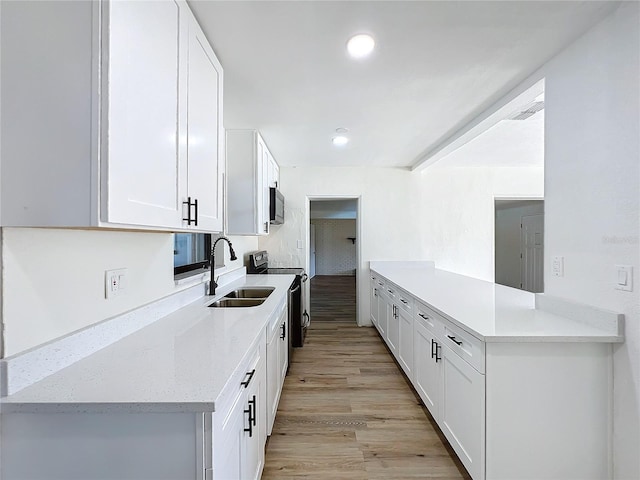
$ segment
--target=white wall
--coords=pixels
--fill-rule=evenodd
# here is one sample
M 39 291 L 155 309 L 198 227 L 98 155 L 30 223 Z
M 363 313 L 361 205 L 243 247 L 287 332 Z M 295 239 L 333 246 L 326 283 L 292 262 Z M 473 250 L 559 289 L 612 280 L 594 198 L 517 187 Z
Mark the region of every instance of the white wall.
M 419 220 L 424 229 L 423 234 L 427 258 L 435 261 L 436 267 L 493 282 L 495 265 L 494 258 L 494 200 L 496 196 L 507 197 L 542 197 L 544 193 L 544 173 L 542 167 L 447 167 L 445 158 L 440 165 L 431 167 L 418 174 L 421 178 L 422 215 Z
M 369 325 L 368 262 L 372 260 L 434 260 L 438 267 L 492 281 L 494 277 L 494 196 L 543 196 L 543 173 L 541 168 L 500 167 L 466 168 L 444 166 L 419 173 L 400 169 L 376 168 L 353 168 L 281 167 L 281 188 L 286 200 L 285 223 L 267 237 L 259 240 L 260 247 L 269 251 L 271 260 L 282 266 L 301 266 L 308 269 L 308 223 L 307 198 L 323 196 L 361 196 L 360 229 L 357 242 L 360 250 L 358 292 L 358 320 L 360 325 Z M 298 239 L 304 247 L 297 248 Z
M 495 224 L 495 282 L 516 288 L 520 288 L 521 282 L 521 228 L 522 216 L 544 214 L 544 201 L 538 201 L 534 203 L 526 201 L 517 202 L 506 205 L 496 205 Z
M 13 228 L 2 228 L 2 262 L 3 266 L 2 303 L 5 328 L 4 336 L 5 356 L 9 356 L 92 324 L 146 304 L 178 291 L 173 278 L 173 234 L 111 231 Z M 105 269 L 128 268 L 128 294 L 108 300 L 104 299 L 104 281 Z M 258 242 L 252 237 L 231 237 L 240 259 L 246 250 L 255 250 Z M 228 266 L 236 262 L 227 262 Z
M 545 293 L 624 313 L 626 317 L 625 343 L 614 348 L 614 471 L 616 479 L 640 479 L 640 166 L 640 16 L 638 3 L 629 1 L 545 66 L 546 83 L 545 236 Z M 634 292 L 624 292 L 614 289 L 616 264 L 634 265 Z M 555 255 L 564 255 L 564 278 L 550 275 L 550 260 Z
M 354 275 L 357 267 L 356 246 L 349 238 L 356 238 L 356 223 L 355 219 L 312 219 L 311 224 L 315 225 L 316 241 L 316 275 Z
M 370 325 L 369 306 L 368 261 L 373 260 L 404 260 L 408 259 L 427 260 L 418 213 L 420 205 L 420 177 L 406 170 L 385 168 L 366 168 L 280 167 L 281 190 L 285 198 L 285 223 L 267 237 L 260 237 L 259 246 L 269 251 L 270 260 L 280 265 L 308 267 L 309 224 L 308 197 L 334 196 L 339 197 L 360 197 L 359 231 L 358 238 L 359 258 L 357 286 L 358 320 L 360 324 Z M 302 248 L 297 248 L 297 240 L 302 241 Z

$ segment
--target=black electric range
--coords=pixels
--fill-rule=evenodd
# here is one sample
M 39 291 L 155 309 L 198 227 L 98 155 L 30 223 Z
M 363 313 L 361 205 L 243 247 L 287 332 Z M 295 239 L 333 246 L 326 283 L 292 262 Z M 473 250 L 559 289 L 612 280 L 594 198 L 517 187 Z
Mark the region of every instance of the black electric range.
M 310 319 L 305 307 L 305 283 L 308 277 L 303 268 L 299 267 L 269 267 L 268 251 L 257 251 L 249 254 L 249 263 L 247 266 L 247 273 L 252 274 L 291 274 L 296 276 L 289 289 L 289 332 L 290 332 L 289 357 L 291 360 L 294 346 L 298 348 L 303 346 Z

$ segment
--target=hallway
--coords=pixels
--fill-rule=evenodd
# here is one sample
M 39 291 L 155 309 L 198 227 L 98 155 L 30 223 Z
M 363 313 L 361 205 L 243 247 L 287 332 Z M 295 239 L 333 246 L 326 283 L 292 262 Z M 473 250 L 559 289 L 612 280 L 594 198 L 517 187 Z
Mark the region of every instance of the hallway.
M 356 323 L 356 277 L 344 275 L 317 275 L 310 279 L 310 302 L 312 319 L 312 323 L 318 321 L 340 321 Z
M 403 376 L 374 328 L 357 327 L 353 318 L 347 321 L 319 321 L 317 312 L 312 321 L 305 346 L 297 350 L 285 383 L 272 435 L 267 445 L 263 479 L 303 478 L 323 480 L 346 479 L 388 479 L 428 478 L 434 480 L 469 479 L 465 471 L 433 425 L 431 418 Z

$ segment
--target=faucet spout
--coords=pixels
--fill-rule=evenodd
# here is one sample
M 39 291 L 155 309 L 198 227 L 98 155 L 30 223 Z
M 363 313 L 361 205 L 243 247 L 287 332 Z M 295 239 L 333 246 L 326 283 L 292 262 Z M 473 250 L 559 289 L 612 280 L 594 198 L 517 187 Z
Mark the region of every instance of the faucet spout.
M 233 248 L 232 244 L 228 238 L 224 236 L 221 236 L 216 239 L 212 245 L 211 249 L 210 260 L 210 273 L 211 275 L 209 287 L 209 295 L 215 295 L 215 290 L 218 285 L 216 281 L 214 276 L 215 258 L 215 250 L 217 243 L 224 239 L 229 246 L 230 256 L 230 260 L 233 261 L 237 260 L 237 257 Z

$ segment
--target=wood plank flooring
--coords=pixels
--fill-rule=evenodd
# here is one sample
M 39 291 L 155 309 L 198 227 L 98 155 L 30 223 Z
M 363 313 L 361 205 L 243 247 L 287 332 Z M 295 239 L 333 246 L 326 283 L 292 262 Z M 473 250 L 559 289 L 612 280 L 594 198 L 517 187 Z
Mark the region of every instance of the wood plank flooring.
M 316 275 L 310 281 L 310 304 L 312 321 L 347 321 L 356 322 L 356 276 L 342 276 L 332 275 L 320 276 Z
M 402 374 L 374 328 L 357 327 L 354 321 L 319 321 L 314 314 L 304 347 L 296 350 L 289 374 L 286 378 L 273 431 L 267 446 L 263 479 L 343 479 L 347 480 L 428 478 L 434 480 L 470 479 L 464 469 L 434 426 L 433 421 Z

